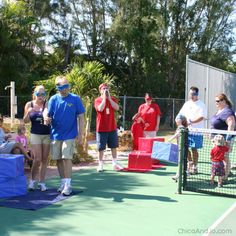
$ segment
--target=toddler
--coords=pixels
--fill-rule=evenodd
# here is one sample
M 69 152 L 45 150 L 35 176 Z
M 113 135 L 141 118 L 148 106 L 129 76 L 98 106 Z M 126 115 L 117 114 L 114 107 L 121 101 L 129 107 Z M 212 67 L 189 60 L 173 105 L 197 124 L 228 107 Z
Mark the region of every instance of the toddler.
M 229 151 L 229 147 L 225 145 L 225 141 L 224 136 L 220 135 L 215 135 L 213 139 L 213 142 L 214 146 L 211 151 L 210 153 L 210 157 L 212 162 L 211 175 L 211 179 L 210 184 L 213 185 L 214 185 L 214 177 L 217 176 L 218 176 L 218 187 L 222 187 L 222 183 L 223 177 L 225 174 L 224 161 L 224 157 L 225 153 Z
M 18 134 L 15 139 L 15 140 L 17 143 L 21 143 L 22 145 L 25 149 L 30 157 L 32 157 L 31 152 L 28 147 L 28 140 L 26 134 L 26 129 L 24 125 L 19 125 L 17 129 L 17 134 Z M 29 165 L 30 169 L 31 169 L 33 162 L 32 164 L 32 160 L 27 160 L 27 164 Z
M 144 120 L 142 118 L 140 113 L 137 113 L 133 116 L 132 121 L 133 119 L 133 123 L 131 127 L 131 133 L 133 141 L 133 150 L 138 150 L 138 142 L 140 137 L 143 137 L 144 125 Z
M 27 150 L 28 150 L 28 141 L 26 135 L 26 129 L 24 125 L 19 125 L 17 129 L 17 134 L 18 134 L 15 139 L 16 142 L 21 143 L 23 147 Z
M 178 147 L 180 144 L 180 139 L 181 133 L 181 129 L 186 128 L 187 128 L 188 124 L 186 117 L 182 115 L 178 115 L 176 118 L 176 122 L 177 128 L 175 134 L 167 140 L 167 142 L 171 142 L 172 140 L 176 139 Z M 178 170 L 176 174 L 176 175 L 171 178 L 177 182 L 177 181 L 179 177 L 179 175 Z M 187 148 L 186 149 L 187 151 Z

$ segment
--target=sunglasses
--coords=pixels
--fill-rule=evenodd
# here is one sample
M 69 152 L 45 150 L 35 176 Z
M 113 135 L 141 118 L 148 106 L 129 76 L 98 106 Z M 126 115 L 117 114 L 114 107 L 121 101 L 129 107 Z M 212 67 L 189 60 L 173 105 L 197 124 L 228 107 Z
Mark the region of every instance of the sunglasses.
M 192 92 L 194 93 L 189 93 L 190 96 L 198 96 L 198 93 Z
M 69 84 L 59 85 L 61 84 L 56 84 L 56 89 L 59 91 L 63 91 L 61 90 L 68 89 L 69 88 Z
M 216 103 L 218 103 L 222 101 L 223 100 L 215 100 Z
M 46 96 L 46 92 L 41 93 L 39 92 L 35 92 L 34 95 L 38 97 L 45 97 Z

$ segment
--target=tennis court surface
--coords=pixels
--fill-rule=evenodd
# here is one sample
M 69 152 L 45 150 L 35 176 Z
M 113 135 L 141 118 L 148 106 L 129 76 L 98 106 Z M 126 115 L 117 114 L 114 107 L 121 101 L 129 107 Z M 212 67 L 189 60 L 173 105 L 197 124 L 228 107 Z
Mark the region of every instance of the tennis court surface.
M 102 173 L 97 173 L 95 167 L 81 170 L 73 174 L 73 185 L 75 190 L 83 190 L 83 193 L 74 196 L 65 200 L 36 211 L 30 211 L 0 207 L 1 224 L 0 231 L 0 236 L 29 235 L 56 235 L 60 236 L 65 235 L 110 236 L 147 235 L 151 236 L 162 235 L 172 236 L 179 235 L 203 235 L 209 228 L 229 230 L 223 235 L 236 235 L 236 231 L 233 220 L 236 215 L 234 210 L 226 218 L 222 217 L 235 203 L 235 199 L 185 191 L 180 195 L 176 194 L 177 190 L 177 185 L 171 178 L 176 172 L 176 166 L 170 165 L 146 173 L 116 172 L 111 170 L 111 166 L 109 163 L 105 166 L 107 170 Z M 58 178 L 54 178 L 47 181 L 48 185 L 53 188 L 57 187 L 59 182 Z M 125 166 L 126 161 L 122 161 Z M 220 223 L 216 224 L 218 219 Z

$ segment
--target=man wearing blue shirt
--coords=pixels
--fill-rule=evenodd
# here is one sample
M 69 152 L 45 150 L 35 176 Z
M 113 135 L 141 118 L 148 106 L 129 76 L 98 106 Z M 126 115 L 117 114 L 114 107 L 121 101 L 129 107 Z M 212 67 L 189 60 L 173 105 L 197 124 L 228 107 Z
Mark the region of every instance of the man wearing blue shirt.
M 67 196 L 71 194 L 72 190 L 71 185 L 72 163 L 73 153 L 74 155 L 75 140 L 77 139 L 78 143 L 82 145 L 82 140 L 84 129 L 84 116 L 85 110 L 80 97 L 74 94 L 70 93 L 70 89 L 68 80 L 63 76 L 58 76 L 55 81 L 58 93 L 51 97 L 48 103 L 48 107 L 47 116 L 45 116 L 45 123 L 51 123 L 52 159 L 57 161 L 57 165 L 59 174 L 61 179 L 61 183 L 58 191 Z

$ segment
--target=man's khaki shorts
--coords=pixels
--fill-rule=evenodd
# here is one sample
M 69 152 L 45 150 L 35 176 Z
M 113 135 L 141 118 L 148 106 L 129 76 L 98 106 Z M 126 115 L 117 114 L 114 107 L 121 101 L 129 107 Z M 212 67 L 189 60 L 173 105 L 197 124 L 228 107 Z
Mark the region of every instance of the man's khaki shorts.
M 54 139 L 51 143 L 51 150 L 52 158 L 53 160 L 66 159 L 72 159 L 73 157 L 75 146 L 75 139 L 70 139 L 68 140 L 61 141 L 55 140 Z
M 50 135 L 46 135 L 32 134 L 31 132 L 30 137 L 30 141 L 31 145 L 42 144 L 50 144 L 51 140 L 50 142 Z

